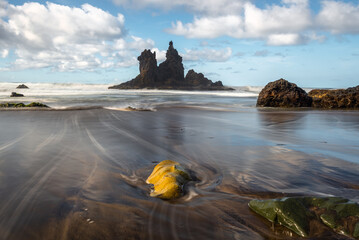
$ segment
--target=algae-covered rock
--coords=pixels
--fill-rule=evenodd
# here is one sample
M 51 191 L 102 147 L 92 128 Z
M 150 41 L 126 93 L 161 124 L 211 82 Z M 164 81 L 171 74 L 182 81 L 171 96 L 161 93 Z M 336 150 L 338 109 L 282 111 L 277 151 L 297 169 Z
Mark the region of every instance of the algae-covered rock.
M 252 210 L 274 223 L 277 223 L 286 227 L 290 229 L 299 235 L 299 236 L 306 237 L 308 236 L 309 224 L 307 220 L 307 211 L 301 201 L 295 198 L 282 198 L 284 199 L 264 200 L 254 200 L 250 201 L 249 206 Z
M 340 197 L 295 197 L 291 198 L 276 199 L 262 200 L 253 200 L 249 202 L 249 206 L 252 210 L 274 223 L 280 224 L 290 229 L 302 237 L 308 236 L 309 230 L 309 223 L 313 218 L 318 220 L 336 232 L 342 234 L 352 237 L 359 238 L 359 204 Z
M 44 104 L 37 102 L 33 102 L 29 104 L 24 107 L 41 107 L 48 108 L 48 106 Z
M 150 196 L 159 198 L 164 199 L 172 199 L 180 197 L 183 193 L 183 185 L 191 179 L 190 174 L 177 162 L 170 160 L 165 160 L 156 165 L 151 175 L 147 178 L 146 183 L 155 185 L 152 192 L 151 192 Z
M 31 103 L 26 105 L 23 103 L 4 103 L 0 104 L 0 108 L 48 108 L 50 107 L 46 105 L 38 102 L 33 102 Z

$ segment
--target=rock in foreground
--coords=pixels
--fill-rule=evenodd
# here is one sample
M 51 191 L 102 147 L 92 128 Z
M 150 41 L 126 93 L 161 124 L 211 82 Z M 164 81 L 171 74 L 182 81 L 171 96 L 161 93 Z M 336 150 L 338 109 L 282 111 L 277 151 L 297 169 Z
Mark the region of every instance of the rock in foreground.
M 6 103 L 0 104 L 0 108 L 50 108 L 46 105 L 38 102 L 33 102 L 31 103 L 26 105 L 23 103 Z
M 312 106 L 316 108 L 337 109 L 359 109 L 359 84 L 358 86 L 351 88 L 346 89 L 330 90 L 317 89 L 310 91 L 308 95 L 313 98 L 313 102 Z
M 214 83 L 210 80 L 204 77 L 203 74 L 194 72 L 194 70 L 190 70 L 184 78 L 184 68 L 182 62 L 182 58 L 174 48 L 171 40 L 166 55 L 166 60 L 157 67 L 156 52 L 152 53 L 151 50 L 144 50 L 138 58 L 140 74 L 135 78 L 127 82 L 117 85 L 109 87 L 111 89 L 141 89 L 145 88 L 150 89 L 162 89 L 185 90 L 234 90 L 231 88 L 226 87 L 219 81 Z
M 190 174 L 177 162 L 170 160 L 165 160 L 156 165 L 151 175 L 147 178 L 146 183 L 155 185 L 154 186 L 150 196 L 159 198 L 167 200 L 174 199 L 182 196 L 183 192 L 183 185 L 191 179 Z
M 308 96 L 308 95 L 304 90 L 300 88 L 295 84 L 291 83 L 284 79 L 280 79 L 273 82 L 268 83 L 261 91 L 258 98 L 257 103 L 257 107 L 311 107 L 312 102 L 312 98 Z
M 291 230 L 302 237 L 308 237 L 310 232 L 310 221 L 318 221 L 330 228 L 336 232 L 350 237 L 359 238 L 359 205 L 346 199 L 338 197 L 316 198 L 318 197 L 291 197 L 291 198 L 260 200 L 252 200 L 249 202 L 249 206 L 252 210 L 273 223 L 282 225 Z
M 24 84 L 21 84 L 16 87 L 18 89 L 28 89 L 29 87 Z

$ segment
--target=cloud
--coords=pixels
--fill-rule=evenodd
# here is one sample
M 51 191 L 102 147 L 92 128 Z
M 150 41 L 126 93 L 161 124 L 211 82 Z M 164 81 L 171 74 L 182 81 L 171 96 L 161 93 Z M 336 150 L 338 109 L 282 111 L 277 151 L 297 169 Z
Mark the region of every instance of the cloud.
M 263 39 L 270 45 L 286 45 L 299 44 L 303 43 L 303 37 L 298 33 L 308 28 L 311 24 L 311 14 L 309 9 L 307 0 L 283 0 L 281 6 L 277 5 L 268 5 L 265 9 L 261 9 L 249 2 L 242 5 L 242 10 L 234 14 L 229 14 L 217 16 L 210 16 L 195 17 L 193 22 L 184 24 L 180 21 L 171 24 L 173 26 L 165 31 L 177 35 L 182 35 L 188 38 L 216 38 L 222 36 L 228 36 L 241 39 Z
M 327 0 L 321 2 L 321 9 L 317 15 L 311 11 L 307 0 L 283 0 L 278 4 L 267 5 L 263 8 L 259 8 L 250 1 L 245 2 L 241 1 L 236 7 L 234 11 L 218 9 L 217 14 L 205 13 L 195 15 L 192 22 L 185 23 L 181 21 L 173 22 L 171 28 L 165 29 L 169 33 L 184 36 L 187 38 L 192 38 L 209 39 L 224 36 L 240 39 L 246 39 L 263 40 L 269 45 L 280 46 L 305 44 L 311 41 L 316 41 L 323 42 L 326 38 L 319 32 L 326 31 L 335 34 L 359 34 L 359 4 L 349 3 L 341 1 L 331 1 Z M 208 4 L 216 6 L 211 0 Z M 235 3 L 235 0 L 230 1 Z
M 203 60 L 213 62 L 224 62 L 228 60 L 231 57 L 232 53 L 232 49 L 228 47 L 224 49 L 218 49 L 220 50 L 205 48 L 200 50 L 194 49 L 188 50 L 187 48 L 183 54 L 182 53 L 184 61 L 198 61 Z
M 67 71 L 84 70 L 91 71 L 101 68 L 107 68 L 117 66 L 125 67 L 138 64 L 133 52 L 154 47 L 154 42 L 148 38 L 147 40 L 132 36 L 126 41 L 126 33 L 124 23 L 124 17 L 121 13 L 115 16 L 91 5 L 87 4 L 82 5 L 81 8 L 65 6 L 48 2 L 44 5 L 34 2 L 30 2 L 16 6 L 0 0 L 1 9 L 0 12 L 0 49 L 6 49 L 2 51 L 1 57 L 7 56 L 8 50 L 13 48 L 16 60 L 12 62 L 10 68 L 14 69 L 39 68 L 49 68 L 58 71 Z
M 183 8 L 190 12 L 193 12 L 199 14 L 220 15 L 233 13 L 237 13 L 241 11 L 244 3 L 249 0 L 207 0 L 204 4 L 203 0 L 170 0 L 172 1 L 164 0 L 113 0 L 114 3 L 121 6 L 140 9 L 145 8 L 150 8 L 161 9 L 165 11 L 178 8 Z
M 337 1 L 322 1 L 322 8 L 317 17 L 317 24 L 323 29 L 329 31 L 334 34 L 359 34 L 359 4 L 355 5 L 353 3 L 349 3 Z
M 6 58 L 8 56 L 9 52 L 7 49 L 5 49 L 0 52 L 0 56 L 3 58 Z
M 256 51 L 253 56 L 260 57 L 264 57 L 268 56 L 269 52 L 268 50 L 263 50 L 259 51 Z

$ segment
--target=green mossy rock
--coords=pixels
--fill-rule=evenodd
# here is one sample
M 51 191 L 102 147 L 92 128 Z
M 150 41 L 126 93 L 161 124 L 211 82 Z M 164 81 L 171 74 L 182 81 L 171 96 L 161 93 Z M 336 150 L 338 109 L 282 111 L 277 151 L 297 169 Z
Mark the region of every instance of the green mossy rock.
M 359 238 L 359 222 L 357 222 L 354 229 L 353 237 L 358 238 Z
M 309 223 L 311 219 L 318 219 L 324 224 L 332 229 L 336 232 L 342 234 L 359 239 L 359 204 L 340 197 L 328 197 L 324 198 L 318 197 L 293 197 L 291 198 L 260 200 L 253 200 L 249 202 L 249 207 L 255 212 L 272 222 L 280 224 L 295 232 L 300 236 L 307 237 L 309 232 Z
M 48 108 L 48 106 L 44 104 L 37 102 L 33 102 L 29 104 L 24 107 L 43 107 Z
M 31 103 L 26 105 L 23 103 L 4 103 L 0 104 L 0 108 L 31 108 L 35 107 L 40 108 L 50 108 L 46 105 L 38 102 L 33 102 Z
M 254 200 L 250 201 L 249 206 L 252 210 L 274 223 L 278 223 L 284 226 L 298 234 L 299 236 L 306 237 L 308 236 L 309 224 L 307 220 L 307 211 L 300 199 L 292 198 L 282 198 L 284 199 L 262 200 Z

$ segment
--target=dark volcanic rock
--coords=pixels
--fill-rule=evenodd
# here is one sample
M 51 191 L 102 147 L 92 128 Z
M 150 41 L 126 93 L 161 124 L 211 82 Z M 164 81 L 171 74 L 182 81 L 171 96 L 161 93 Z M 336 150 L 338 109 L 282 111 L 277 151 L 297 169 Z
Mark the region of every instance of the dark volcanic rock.
M 234 89 L 226 87 L 224 87 L 221 81 L 214 82 L 214 83 L 203 75 L 202 73 L 198 73 L 191 69 L 191 71 L 190 69 L 186 75 L 185 80 L 186 87 L 187 86 L 195 88 L 193 89 L 204 90 L 234 90 Z
M 17 89 L 28 89 L 29 87 L 28 88 L 25 84 L 21 84 L 17 86 Z
M 197 73 L 192 70 L 188 71 L 186 78 L 184 78 L 184 68 L 182 62 L 182 58 L 173 46 L 173 42 L 171 40 L 166 55 L 166 60 L 157 67 L 156 54 L 151 52 L 150 50 L 144 50 L 138 58 L 140 65 L 140 74 L 135 78 L 130 81 L 117 85 L 109 87 L 111 89 L 140 89 L 145 88 L 154 89 L 152 88 L 165 89 L 190 90 L 234 90 L 230 88 L 224 87 L 221 81 L 214 83 L 210 80 L 204 77 L 202 73 Z
M 313 102 L 312 106 L 316 108 L 340 109 L 359 109 L 359 84 L 358 86 L 351 88 L 346 89 L 330 90 L 317 89 L 310 91 L 308 95 L 313 98 Z
M 130 81 L 114 86 L 108 88 L 113 89 L 134 89 L 149 88 L 153 88 L 155 87 L 157 82 L 158 82 L 158 71 L 157 64 L 156 55 L 155 51 L 153 54 L 150 50 L 144 50 L 138 58 L 140 74 L 135 78 Z
M 268 83 L 262 90 L 259 95 L 257 102 L 257 106 L 262 107 L 310 107 L 312 103 L 312 98 L 308 96 L 308 95 L 303 89 L 299 88 L 296 84 L 288 82 L 289 81 L 282 79 L 272 82 Z
M 169 47 L 166 53 L 166 60 L 162 63 L 159 66 L 160 80 L 166 85 L 179 84 L 183 83 L 184 77 L 184 68 L 182 62 L 182 57 L 178 54 L 177 50 L 173 48 L 173 43 L 172 40 L 169 44 Z
M 11 97 L 24 97 L 24 95 L 23 94 L 15 93 L 17 92 L 12 92 L 10 96 Z

